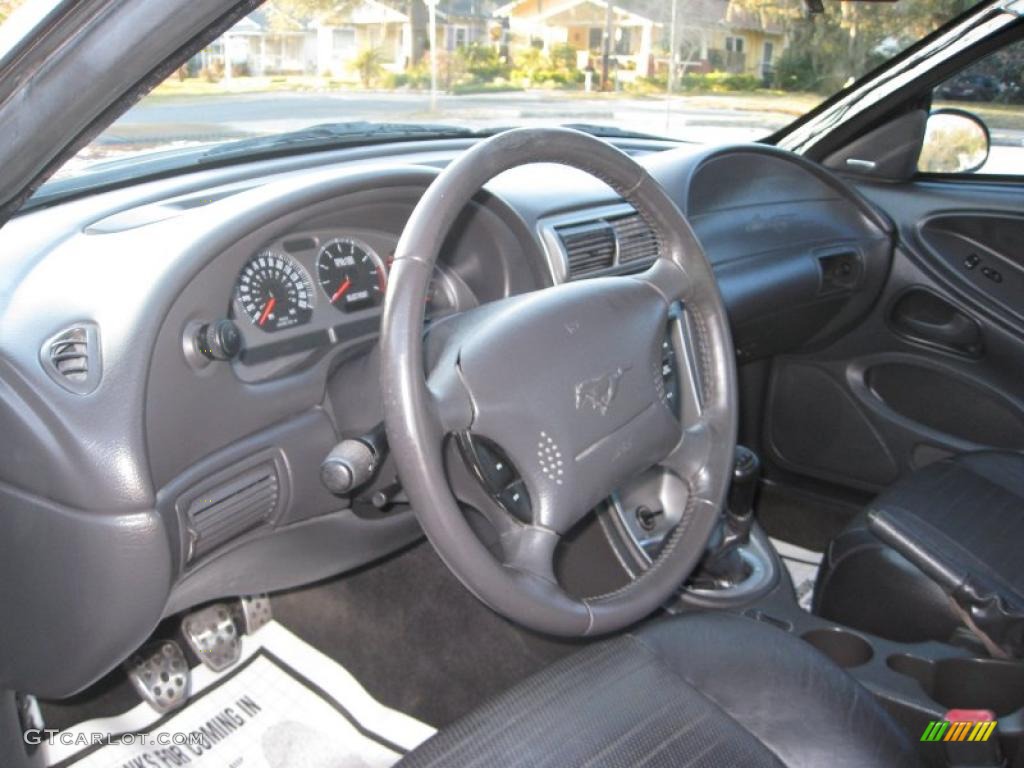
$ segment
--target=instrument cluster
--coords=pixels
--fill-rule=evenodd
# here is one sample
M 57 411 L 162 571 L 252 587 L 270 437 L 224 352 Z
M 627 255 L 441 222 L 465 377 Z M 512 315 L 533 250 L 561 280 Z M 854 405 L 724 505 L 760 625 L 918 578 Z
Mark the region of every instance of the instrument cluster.
M 398 240 L 393 234 L 373 231 L 324 229 L 290 234 L 268 244 L 246 260 L 235 283 L 230 315 L 238 324 L 244 348 L 239 359 L 241 366 L 271 366 L 276 369 L 315 349 L 362 339 L 379 331 L 380 316 L 387 287 L 388 271 Z M 475 306 L 475 296 L 454 271 L 437 264 L 429 290 L 425 315 L 428 321 Z

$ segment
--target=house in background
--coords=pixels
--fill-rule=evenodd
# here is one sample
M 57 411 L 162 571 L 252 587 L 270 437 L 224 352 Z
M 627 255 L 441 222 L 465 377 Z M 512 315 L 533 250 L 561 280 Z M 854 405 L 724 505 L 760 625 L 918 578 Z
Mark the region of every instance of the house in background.
M 771 80 L 775 63 L 785 46 L 785 31 L 778 14 L 772 13 L 769 7 L 758 9 L 728 0 L 677 0 L 676 38 L 677 42 L 676 59 L 679 74 L 718 71 L 752 75 L 767 81 Z M 627 6 L 649 15 L 661 23 L 664 34 L 659 47 L 667 53 L 670 46 L 671 4 L 660 0 L 622 0 Z M 667 68 L 669 60 L 666 56 L 658 62 L 660 68 Z
M 577 52 L 577 64 L 582 70 L 594 58 L 602 55 L 608 5 L 604 0 L 513 0 L 495 11 L 496 16 L 508 19 L 508 28 L 514 42 L 537 46 L 547 53 L 556 45 L 568 45 Z M 654 52 L 655 30 L 662 26 L 649 16 L 629 10 L 625 3 L 614 3 L 612 7 L 613 23 L 613 36 L 612 53 L 618 67 L 634 76 L 645 76 L 649 73 Z
M 493 19 L 491 11 L 495 4 L 489 0 L 440 0 L 437 7 L 438 29 L 438 47 L 444 50 L 452 51 L 476 44 L 486 45 L 491 43 L 489 28 Z
M 225 81 L 241 74 L 257 76 L 299 74 L 327 74 L 340 78 L 356 78 L 352 63 L 363 49 L 376 48 L 382 53 L 384 69 L 396 72 L 403 71 L 412 59 L 412 26 L 408 15 L 378 0 L 358 0 L 358 2 L 338 2 L 335 8 L 307 18 L 300 18 L 281 11 L 272 2 L 246 16 L 190 61 L 189 67 L 194 73 L 203 69 L 223 68 Z
M 719 71 L 750 74 L 770 81 L 774 64 L 785 45 L 784 29 L 778 19 L 769 13 L 752 9 L 727 0 L 678 0 L 676 26 L 677 49 L 676 60 L 682 73 Z M 548 51 L 553 45 L 566 44 L 576 50 L 578 66 L 582 68 L 602 56 L 607 10 L 605 0 L 513 0 L 495 11 L 496 16 L 506 18 L 513 40 L 522 45 L 531 44 Z M 672 25 L 671 4 L 668 0 L 613 0 L 613 58 L 618 66 L 620 79 L 643 76 L 667 69 Z
M 324 74 L 328 73 L 338 77 L 351 76 L 352 63 L 362 50 L 376 49 L 382 53 L 382 68 L 392 72 L 404 71 L 412 59 L 412 22 L 408 14 L 377 0 L 359 0 L 355 3 L 339 2 L 333 10 L 318 16 L 312 23 L 316 33 L 316 51 L 317 73 Z

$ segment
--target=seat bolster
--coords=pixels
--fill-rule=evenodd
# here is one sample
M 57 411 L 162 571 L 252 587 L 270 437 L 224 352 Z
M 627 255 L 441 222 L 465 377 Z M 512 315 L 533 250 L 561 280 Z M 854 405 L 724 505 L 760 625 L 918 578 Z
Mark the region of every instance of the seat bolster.
M 646 768 L 719 768 L 727 765 L 748 768 L 913 768 L 919 764 L 914 745 L 865 688 L 809 645 L 783 631 L 754 620 L 723 614 L 703 614 L 663 619 L 635 633 L 587 647 L 534 676 L 434 736 L 398 763 L 403 768 L 552 768 L 642 766 Z
M 640 633 L 640 639 L 654 649 L 667 667 L 712 701 L 777 755 L 785 766 L 845 768 L 891 768 L 918 765 L 914 745 L 867 690 L 808 643 L 781 629 L 729 614 L 713 613 L 689 623 L 685 635 L 675 631 L 672 620 L 652 625 Z

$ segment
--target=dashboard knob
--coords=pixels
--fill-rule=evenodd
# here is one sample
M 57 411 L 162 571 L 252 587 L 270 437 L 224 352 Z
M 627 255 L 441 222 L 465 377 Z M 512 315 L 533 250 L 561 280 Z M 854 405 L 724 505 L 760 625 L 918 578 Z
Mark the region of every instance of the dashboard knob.
M 196 336 L 196 348 L 209 360 L 225 361 L 232 359 L 238 355 L 241 350 L 242 341 L 240 331 L 234 322 L 227 318 L 203 325 L 198 330 Z

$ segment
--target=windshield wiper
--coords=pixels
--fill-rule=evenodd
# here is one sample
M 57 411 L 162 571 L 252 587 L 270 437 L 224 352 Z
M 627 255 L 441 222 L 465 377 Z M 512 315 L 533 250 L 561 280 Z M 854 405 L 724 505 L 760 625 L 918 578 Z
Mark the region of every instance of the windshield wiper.
M 242 156 L 251 156 L 284 151 L 299 151 L 311 149 L 338 148 L 347 146 L 420 139 L 427 140 L 477 138 L 489 135 L 494 131 L 478 130 L 451 125 L 441 124 L 375 123 L 362 121 L 321 124 L 291 132 L 237 140 L 215 145 L 204 150 L 195 161 L 200 164 L 212 160 Z

